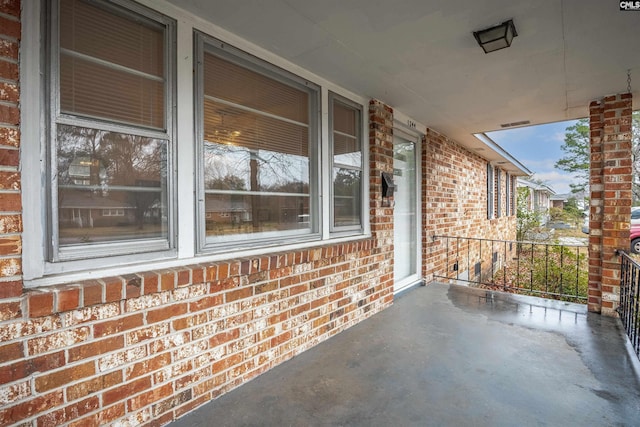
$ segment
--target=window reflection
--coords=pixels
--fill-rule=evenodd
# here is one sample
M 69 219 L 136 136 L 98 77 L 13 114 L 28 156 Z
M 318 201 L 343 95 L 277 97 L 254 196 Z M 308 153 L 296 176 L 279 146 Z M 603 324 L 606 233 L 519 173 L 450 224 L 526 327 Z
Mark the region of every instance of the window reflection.
M 205 215 L 207 235 L 242 234 L 309 228 L 309 158 L 266 150 L 254 150 L 242 147 L 211 143 L 205 143 L 205 150 Z
M 332 138 L 333 160 L 333 226 L 337 228 L 346 227 L 356 227 L 362 225 L 362 164 L 363 160 L 361 142 L 359 129 L 360 125 L 360 110 L 351 105 L 347 105 L 334 97 L 332 101 Z
M 241 240 L 248 235 L 256 237 L 283 237 L 276 232 L 309 233 L 312 228 L 310 200 L 311 169 L 310 154 L 310 104 L 312 93 L 298 86 L 285 83 L 208 52 L 204 54 L 203 145 L 203 181 L 205 193 L 204 216 L 206 235 L 215 240 L 217 236 L 235 236 L 230 240 Z
M 167 141 L 74 126 L 59 125 L 57 138 L 58 219 L 60 246 L 125 240 L 167 237 Z
M 333 179 L 334 189 L 334 222 L 336 226 L 342 226 L 359 225 L 361 221 L 361 172 L 357 170 L 342 168 L 334 168 L 334 175 Z

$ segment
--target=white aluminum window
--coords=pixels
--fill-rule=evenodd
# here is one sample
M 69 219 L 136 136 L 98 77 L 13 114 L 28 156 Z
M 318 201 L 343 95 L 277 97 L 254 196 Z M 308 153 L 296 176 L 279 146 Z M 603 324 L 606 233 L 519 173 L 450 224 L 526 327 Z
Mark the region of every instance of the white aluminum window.
M 505 210 L 506 216 L 510 216 L 511 214 L 511 176 L 509 173 L 505 173 Z
M 501 179 L 502 181 L 501 174 L 502 170 L 496 168 L 495 173 L 495 205 L 496 217 L 502 217 L 502 198 Z
M 328 240 L 345 241 L 370 233 L 367 205 L 368 179 L 367 125 L 362 106 L 368 101 L 298 67 L 292 75 L 290 63 L 208 23 L 161 2 L 149 8 L 130 0 L 44 0 L 24 3 L 21 72 L 24 87 L 42 89 L 22 91 L 23 152 L 23 252 L 25 259 L 23 277 L 27 287 L 58 283 L 62 274 L 70 280 L 138 272 L 145 268 L 170 268 L 191 263 L 257 255 L 274 249 L 295 250 Z M 347 170 L 353 175 L 349 185 L 334 178 Z M 225 37 L 224 43 L 199 31 Z
M 362 107 L 330 92 L 329 96 L 330 144 L 332 164 L 331 230 L 335 232 L 345 231 L 362 230 L 363 206 L 363 147 L 361 134 L 362 124 Z
M 495 192 L 494 171 L 494 167 L 489 163 L 487 163 L 487 218 L 492 220 L 495 216 L 494 211 L 495 202 L 494 197 Z
M 61 0 L 46 2 L 49 19 L 47 72 L 49 93 L 47 145 L 49 149 L 48 168 L 50 186 L 47 197 L 49 206 L 47 261 L 56 262 L 170 249 L 173 245 L 172 161 L 173 157 L 172 68 L 174 61 L 173 43 L 174 21 L 134 3 L 122 2 L 118 5 L 104 1 Z M 100 219 L 105 211 L 110 216 L 120 216 L 119 221 Z
M 320 222 L 318 197 L 319 191 L 318 179 L 319 133 L 317 119 L 319 108 L 319 88 L 315 85 L 259 60 L 206 35 L 196 33 L 197 64 L 196 87 L 199 181 L 199 211 L 200 249 L 204 251 L 219 250 L 229 246 L 242 247 L 275 242 L 318 239 Z
M 511 194 L 510 200 L 511 208 L 511 214 L 513 215 L 517 215 L 516 203 L 517 201 L 517 187 L 516 185 L 517 181 L 517 177 L 513 176 L 512 176 L 510 180 Z

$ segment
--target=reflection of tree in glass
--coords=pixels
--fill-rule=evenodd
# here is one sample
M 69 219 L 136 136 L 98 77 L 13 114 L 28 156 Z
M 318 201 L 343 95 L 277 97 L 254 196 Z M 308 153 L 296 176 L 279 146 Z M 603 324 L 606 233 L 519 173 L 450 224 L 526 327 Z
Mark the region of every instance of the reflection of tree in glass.
M 153 207 L 164 210 L 164 204 L 160 205 L 162 195 L 161 191 L 151 191 L 140 189 L 146 187 L 166 188 L 167 164 L 166 141 L 162 140 L 80 127 L 61 125 L 58 129 L 57 161 L 59 186 L 72 186 L 68 189 L 86 190 L 91 189 L 94 197 L 108 197 L 110 186 L 130 187 L 123 193 L 109 195 L 113 199 L 119 199 L 122 203 L 127 202 L 135 207 L 135 215 L 138 226 L 142 228 L 145 217 L 149 216 Z M 87 188 L 83 185 L 76 185 L 69 172 L 71 164 L 81 158 L 86 163 L 91 165 Z M 61 203 L 66 190 L 62 188 L 59 192 L 59 203 Z
M 69 173 L 70 166 L 76 158 L 80 158 L 84 157 L 90 161 L 100 161 L 98 154 L 100 142 L 99 135 L 100 131 L 86 128 L 67 126 L 60 126 L 58 133 L 57 160 L 58 172 L 58 183 L 61 185 L 73 184 L 73 180 Z M 93 173 L 90 179 L 92 185 L 98 184 L 97 177 Z
M 246 190 L 245 180 L 237 175 L 228 174 L 221 178 L 214 178 L 207 181 L 206 186 L 208 188 L 223 190 Z
M 346 169 L 337 169 L 334 180 L 334 189 L 335 195 L 340 196 L 349 196 L 353 195 L 354 187 L 359 188 L 360 182 L 360 172 L 356 170 Z
M 204 146 L 205 152 L 204 161 L 205 187 L 211 189 L 224 189 L 211 184 L 216 183 L 221 183 L 230 176 L 236 177 L 238 181 L 243 180 L 245 185 L 242 189 L 250 188 L 251 191 L 274 191 L 273 188 L 290 186 L 294 182 L 297 186 L 296 192 L 302 192 L 305 184 L 308 188 L 309 178 L 308 158 L 291 154 L 262 150 L 252 150 L 245 147 L 206 142 Z

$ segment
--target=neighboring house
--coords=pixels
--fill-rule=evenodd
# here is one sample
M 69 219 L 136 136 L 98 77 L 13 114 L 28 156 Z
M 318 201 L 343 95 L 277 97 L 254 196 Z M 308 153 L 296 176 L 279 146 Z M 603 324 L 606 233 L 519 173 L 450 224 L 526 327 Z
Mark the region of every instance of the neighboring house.
M 527 189 L 526 202 L 525 204 L 527 209 L 532 212 L 536 212 L 540 214 L 541 221 L 541 225 L 545 225 L 550 219 L 549 213 L 549 209 L 554 206 L 552 199 L 555 193 L 550 187 L 544 184 L 535 183 L 522 178 L 517 178 L 517 184 L 518 188 Z
M 334 39 L 286 2 L 108 1 L 59 0 L 0 2 L 2 22 L 0 133 L 2 169 L 0 288 L 1 308 L 0 387 L 2 424 L 162 425 L 392 305 L 395 293 L 434 279 L 434 274 L 452 270 L 451 252 L 438 235 L 510 240 L 516 237 L 516 179 L 531 172 L 478 130 L 492 130 L 519 109 L 509 85 L 502 96 L 492 89 L 510 82 L 494 74 L 500 68 L 475 45 L 469 28 L 456 28 L 454 37 L 435 37 L 428 22 L 412 30 L 440 50 L 446 38 L 458 61 L 475 58 L 464 66 L 440 62 L 437 55 L 393 39 L 407 30 L 414 13 L 399 14 L 397 4 L 361 2 L 358 23 L 336 17 Z M 439 89 L 419 66 L 413 87 L 396 81 L 407 66 L 424 56 L 436 76 L 461 73 L 451 90 L 431 99 L 415 92 L 423 84 Z M 318 19 L 330 10 L 320 2 L 304 3 Z M 344 49 L 340 31 L 367 51 Z M 491 64 L 477 82 L 465 82 L 481 64 Z M 370 67 L 360 54 L 392 61 Z M 416 0 L 406 12 L 432 6 Z M 457 105 L 444 112 L 441 102 L 450 99 Z M 429 128 L 413 115 L 439 122 Z M 493 14 L 472 23 L 476 27 L 494 19 Z M 536 82 L 536 106 L 545 102 Z M 332 5 L 351 13 L 348 1 Z M 572 99 L 571 105 L 588 105 L 589 99 Z M 538 115 L 536 122 L 551 121 L 555 116 Z M 216 223 L 226 224 L 222 233 L 213 232 Z M 518 75 L 517 89 L 530 79 Z M 464 22 L 476 16 L 463 10 Z M 491 109 L 503 105 L 497 117 Z
M 116 226 L 118 223 L 135 221 L 135 207 L 121 200 L 118 200 L 89 192 L 79 192 L 69 192 L 59 199 L 60 223 L 66 227 L 90 228 L 104 226 Z
M 565 195 L 559 195 L 557 194 L 550 197 L 551 205 L 552 208 L 556 208 L 562 210 L 564 209 L 565 204 L 568 200 L 568 197 Z
M 588 197 L 588 194 L 584 192 L 580 192 L 576 193 L 555 194 L 550 197 L 552 203 L 552 207 L 557 208 L 564 209 L 567 202 L 572 201 L 577 209 L 581 211 L 588 209 L 586 201 Z

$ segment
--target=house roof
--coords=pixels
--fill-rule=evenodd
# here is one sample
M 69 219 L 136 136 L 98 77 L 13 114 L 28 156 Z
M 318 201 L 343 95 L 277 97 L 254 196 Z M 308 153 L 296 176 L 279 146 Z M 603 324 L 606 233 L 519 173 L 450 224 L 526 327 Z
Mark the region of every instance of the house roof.
M 68 191 L 63 193 L 63 195 L 59 200 L 59 208 L 102 209 L 131 209 L 135 208 L 131 204 L 115 199 L 107 197 L 103 197 L 99 195 L 94 195 L 91 191 L 79 192 Z
M 271 52 L 289 61 L 293 71 L 307 70 L 361 96 L 379 99 L 418 123 L 445 134 L 490 161 L 506 161 L 503 155 L 473 135 L 501 129 L 503 125 L 526 121 L 537 124 L 587 117 L 589 102 L 603 96 L 627 91 L 627 70 L 631 71 L 632 87 L 640 88 L 640 55 L 636 54 L 640 31 L 640 12 L 619 10 L 619 2 L 596 0 L 559 0 L 553 1 L 505 0 L 403 0 L 380 2 L 365 0 L 273 0 L 261 2 L 168 0 L 179 8 L 183 8 L 229 32 L 227 42 L 269 59 Z M 477 45 L 472 32 L 513 18 L 518 35 L 510 48 L 487 54 Z M 522 171 L 517 164 L 512 166 L 514 173 Z M 211 27 L 203 22 L 203 31 Z
M 251 206 L 246 202 L 242 199 L 226 198 L 211 198 L 209 197 L 205 199 L 205 212 L 246 212 L 251 210 Z
M 556 193 L 555 191 L 548 186 L 544 184 L 536 183 L 520 178 L 518 178 L 517 181 L 517 185 L 520 187 L 527 187 L 532 189 L 536 191 L 542 191 L 547 192 L 551 195 L 555 195 Z

